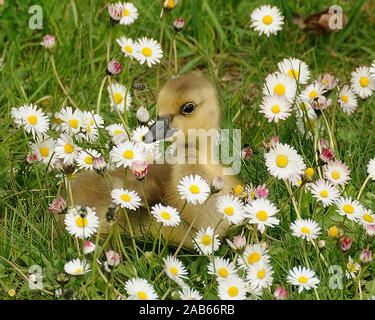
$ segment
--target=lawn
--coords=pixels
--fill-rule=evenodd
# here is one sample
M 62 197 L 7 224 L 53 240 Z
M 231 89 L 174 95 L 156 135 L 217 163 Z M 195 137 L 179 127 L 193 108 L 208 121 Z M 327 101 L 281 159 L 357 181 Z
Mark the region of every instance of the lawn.
M 352 73 L 360 66 L 370 67 L 375 60 L 375 3 L 370 0 L 305 1 L 181 0 L 173 10 L 163 11 L 159 0 L 133 0 L 140 16 L 131 25 L 111 24 L 108 9 L 109 1 L 6 0 L 0 7 L 0 183 L 0 298 L 5 299 L 113 299 L 130 297 L 124 285 L 132 278 L 145 278 L 160 299 L 176 300 L 181 298 L 181 284 L 164 273 L 164 258 L 176 252 L 176 246 L 166 244 L 165 239 L 155 241 L 151 239 L 132 241 L 126 236 L 91 236 L 89 240 L 96 244 L 96 250 L 85 257 L 92 269 L 83 275 L 64 274 L 64 265 L 73 259 L 82 258 L 83 243 L 56 222 L 56 216 L 48 212 L 48 206 L 56 196 L 67 197 L 70 175 L 51 168 L 51 162 L 27 161 L 34 139 L 24 126 L 17 125 L 11 109 L 26 105 L 36 105 L 53 123 L 53 115 L 68 106 L 98 113 L 105 120 L 105 126 L 99 130 L 98 140 L 84 146 L 99 150 L 108 161 L 111 137 L 105 129 L 108 124 L 123 123 L 132 130 L 138 126 L 137 111 L 142 105 L 148 110 L 152 119 L 156 119 L 158 91 L 172 75 L 199 71 L 216 86 L 223 111 L 222 129 L 241 129 L 241 147 L 251 149 L 249 156 L 242 158 L 240 176 L 245 185 L 260 186 L 264 184 L 269 194 L 267 198 L 278 210 L 276 214 L 279 223 L 261 232 L 256 224 L 246 221 L 232 227 L 216 252 L 207 255 L 186 249 L 178 250 L 177 258 L 187 270 L 186 285 L 198 291 L 202 299 L 219 299 L 221 282 L 206 271 L 213 256 L 226 258 L 236 268 L 237 280 L 246 282 L 246 299 L 275 299 L 280 296 L 280 287 L 288 292 L 286 299 L 306 300 L 369 299 L 375 297 L 375 264 L 368 258 L 375 249 L 373 223 L 361 223 L 365 211 L 372 220 L 375 209 L 375 179 L 368 178 L 367 165 L 375 156 L 374 130 L 375 126 L 375 94 L 363 98 L 357 97 L 358 107 L 350 114 L 343 112 L 340 102 L 340 88 L 351 83 Z M 332 102 L 328 107 L 317 110 L 310 107 L 314 115 L 311 119 L 294 99 L 290 105 L 291 111 L 287 119 L 270 123 L 261 111 L 267 75 L 278 71 L 278 62 L 292 56 L 305 62 L 310 71 L 309 85 L 322 74 L 329 73 L 339 80 L 338 85 L 328 94 Z M 304 174 L 300 184 L 276 178 L 265 164 L 264 155 L 272 151 L 267 146 L 273 136 L 278 136 L 280 143 L 292 146 L 303 159 L 306 168 L 313 168 L 312 175 Z M 238 268 L 238 261 L 245 259 L 246 252 L 231 248 L 226 239 L 244 235 L 248 247 L 263 242 L 268 251 L 271 282 L 260 291 L 245 277 L 255 271 Z M 310 191 L 310 186 L 322 178 L 327 165 L 319 157 L 323 148 L 331 149 L 335 155 L 333 161 L 342 161 L 351 169 L 348 180 L 334 187 L 339 193 L 340 198 L 326 206 Z M 340 6 L 347 17 L 347 25 L 337 33 L 321 34 L 305 31 L 293 23 L 294 13 L 305 18 L 328 9 L 332 4 Z M 163 55 L 159 63 L 149 67 L 125 56 L 116 40 L 123 36 L 136 40 L 142 37 L 152 38 L 161 44 Z M 267 4 L 279 7 L 285 22 L 275 36 L 259 35 L 251 26 L 250 16 L 254 9 Z M 132 104 L 119 120 L 119 113 L 111 110 L 107 78 L 129 87 Z M 320 283 L 301 292 L 287 280 L 291 270 L 298 265 L 310 269 Z M 313 219 L 321 231 L 312 239 L 303 239 L 293 233 L 290 225 L 298 219 Z M 348 202 L 349 198 L 358 200 L 358 216 L 352 222 L 350 215 L 340 214 L 340 200 Z M 124 69 L 117 75 L 107 76 L 107 60 L 118 60 Z M 105 266 L 107 252 L 112 249 L 118 253 L 120 262 L 117 266 Z M 56 45 L 49 50 L 40 44 L 47 33 L 56 36 Z M 29 8 L 37 4 L 41 11 L 42 29 L 33 29 L 38 8 Z M 184 20 L 183 30 L 176 32 L 172 22 L 182 16 Z M 42 287 L 31 289 L 29 279 L 34 273 Z M 54 127 L 48 129 L 48 135 L 57 139 L 60 132 Z M 307 86 L 297 82 L 297 95 Z M 250 192 L 249 204 L 263 197 L 257 196 L 253 200 Z M 337 236 L 332 231 L 334 226 L 338 229 Z M 346 276 L 349 267 L 352 275 Z

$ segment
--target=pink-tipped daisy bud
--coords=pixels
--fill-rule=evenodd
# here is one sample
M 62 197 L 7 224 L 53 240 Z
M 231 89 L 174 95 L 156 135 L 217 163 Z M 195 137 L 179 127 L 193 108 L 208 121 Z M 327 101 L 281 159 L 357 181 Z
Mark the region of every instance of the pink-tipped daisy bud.
M 107 264 L 107 265 L 115 267 L 119 265 L 120 261 L 120 255 L 112 250 L 110 250 L 106 252 Z
M 55 40 L 56 40 L 54 35 L 47 35 L 43 37 L 43 40 L 40 44 L 46 48 L 47 49 L 52 49 L 55 45 Z
M 245 144 L 245 146 L 241 153 L 243 159 L 249 160 L 252 159 L 253 155 L 253 150 L 247 146 Z
M 340 238 L 340 244 L 342 251 L 346 251 L 350 250 L 350 249 L 352 245 L 352 239 L 350 237 L 344 236 Z
M 66 206 L 66 202 L 62 196 L 57 196 L 59 197 L 54 198 L 52 202 L 49 204 L 48 209 L 48 213 L 58 214 L 63 213 L 65 213 Z
M 366 232 L 369 237 L 375 237 L 375 224 L 370 224 L 366 226 Z
M 28 154 L 26 158 L 26 162 L 29 164 L 32 164 L 34 162 L 40 161 L 38 160 L 38 156 L 34 153 L 30 154 Z
M 339 80 L 334 77 L 334 76 L 327 73 L 321 75 L 319 75 L 317 79 L 322 85 L 325 89 L 329 90 L 329 91 L 334 89 L 337 85 L 339 81 Z
M 149 111 L 144 107 L 142 106 L 138 108 L 136 115 L 137 118 L 140 123 L 146 123 L 150 120 L 150 116 Z
M 142 180 L 147 174 L 149 170 L 149 163 L 148 165 L 147 161 L 133 161 L 132 166 L 131 164 L 131 169 L 134 175 L 138 180 Z
M 107 74 L 112 75 L 116 75 L 122 71 L 123 70 L 123 66 L 116 60 L 111 60 L 107 65 Z
M 181 16 L 181 18 L 175 19 L 173 23 L 174 29 L 177 32 L 181 31 L 184 27 L 184 20 Z
M 246 237 L 243 235 L 238 235 L 233 238 L 233 242 L 228 239 L 226 240 L 228 244 L 232 249 L 236 251 L 240 251 L 244 249 L 246 245 Z
M 88 254 L 94 251 L 96 247 L 96 245 L 95 244 L 88 240 L 87 239 L 84 243 L 83 248 L 84 254 Z
M 333 100 L 325 98 L 324 96 L 320 96 L 315 100 L 312 101 L 311 104 L 314 109 L 319 110 L 324 110 L 330 106 Z
M 256 198 L 268 198 L 270 193 L 268 189 L 267 189 L 265 184 L 257 186 L 255 190 L 254 189 L 254 194 Z
M 359 257 L 361 263 L 366 264 L 372 261 L 373 257 L 372 258 L 372 253 L 371 251 L 367 249 L 363 249 Z
M 323 248 L 324 248 L 326 244 L 324 240 L 319 240 L 318 243 L 318 247 L 322 249 Z
M 112 25 L 118 24 L 120 20 L 121 20 L 123 16 L 124 8 L 121 4 L 122 3 L 117 3 L 115 4 L 109 4 L 108 6 L 108 10 L 110 17 L 111 21 L 110 19 Z
M 280 137 L 278 136 L 271 136 L 271 138 L 269 144 L 270 148 L 276 147 L 280 142 Z
M 328 140 L 324 139 L 320 139 L 319 141 L 321 148 L 326 149 L 324 148 L 329 148 L 329 144 Z
M 327 162 L 333 159 L 335 156 L 334 150 L 329 148 L 325 148 L 327 149 L 323 149 L 320 155 L 320 158 L 325 162 Z
M 211 183 L 211 191 L 212 193 L 216 193 L 220 191 L 224 188 L 225 184 L 224 179 L 222 177 L 218 176 L 214 178 Z
M 286 299 L 286 298 L 288 295 L 288 291 L 279 286 L 275 289 L 274 293 L 274 297 L 278 300 L 282 300 Z
M 106 166 L 107 165 L 103 157 L 99 157 L 97 158 L 93 158 L 93 167 L 94 169 L 99 171 L 103 170 Z

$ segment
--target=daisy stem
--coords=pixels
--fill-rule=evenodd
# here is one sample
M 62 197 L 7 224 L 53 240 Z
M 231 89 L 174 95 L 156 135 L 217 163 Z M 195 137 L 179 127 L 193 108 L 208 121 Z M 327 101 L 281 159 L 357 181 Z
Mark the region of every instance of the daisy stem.
M 157 232 L 158 236 L 153 238 L 155 239 L 154 240 L 152 249 L 150 265 L 149 271 L 148 280 L 151 281 L 152 272 L 153 268 L 154 252 L 155 254 L 156 245 L 157 241 L 160 236 L 160 234 L 162 225 L 161 222 Z
M 175 40 L 176 36 L 176 32 L 175 31 L 171 40 L 169 53 L 168 62 L 168 76 L 171 77 L 171 64 L 172 58 L 173 44 Z
M 52 53 L 50 56 L 50 60 L 53 71 L 56 79 L 59 85 L 63 92 L 67 97 L 72 105 L 77 109 L 78 109 L 78 106 L 72 98 L 70 97 L 69 92 L 62 83 L 60 78 L 59 77 L 57 72 L 55 63 L 54 56 Z
M 366 180 L 364 182 L 361 187 L 357 197 L 357 200 L 360 200 L 360 198 L 365 187 L 369 181 L 370 180 L 370 176 L 367 176 Z
M 159 42 L 161 47 L 164 45 L 162 44 L 164 31 L 166 20 L 166 14 L 163 14 L 161 25 L 160 34 L 160 38 Z M 157 69 L 156 84 L 156 88 L 160 87 L 159 86 L 160 72 L 160 64 L 158 64 Z M 156 108 L 156 110 L 156 116 L 158 113 Z
M 110 59 L 110 50 L 111 44 L 112 32 L 112 28 L 110 28 L 108 36 L 107 44 L 107 48 L 106 55 L 107 63 L 109 63 Z
M 319 145 L 318 138 L 319 140 L 318 133 L 319 135 L 318 130 L 316 130 L 314 136 L 314 142 L 315 158 L 318 174 L 320 178 L 321 179 L 322 179 L 322 175 L 321 168 L 319 166 L 319 160 L 318 156 L 319 152 L 318 143 Z
M 290 199 L 291 198 L 292 199 L 292 203 L 296 212 L 297 216 L 298 219 L 302 219 L 301 218 L 296 201 L 294 197 L 295 193 L 300 189 L 298 187 L 293 193 L 290 186 L 287 181 L 284 181 L 288 192 L 290 195 L 290 197 L 287 201 L 282 207 L 279 211 L 281 211 L 281 210 Z
M 319 250 L 314 240 L 311 239 L 310 241 L 313 245 L 316 250 L 317 254 L 324 263 L 327 269 L 328 268 L 329 268 L 328 264 L 321 252 L 319 252 Z
M 325 113 L 326 112 L 322 111 L 322 115 L 324 120 L 327 127 L 328 135 L 329 135 L 330 143 L 331 147 L 335 150 L 335 146 L 333 140 L 332 133 L 330 127 L 330 126 L 327 119 L 325 115 Z
M 138 254 L 136 245 L 133 231 L 126 208 L 123 208 L 123 212 L 124 212 L 129 229 L 130 236 L 131 236 L 133 247 L 137 258 L 138 260 Z
M 176 76 L 178 72 L 178 63 L 177 54 L 176 39 L 176 35 L 173 39 L 173 43 L 174 57 L 175 74 Z
M 306 265 L 309 269 L 310 269 L 310 268 L 307 256 L 306 244 L 304 240 L 303 242 L 303 247 L 302 245 L 303 249 L 303 253 Z
M 71 185 L 71 176 L 70 174 L 66 176 L 67 184 L 67 188 L 69 193 L 70 201 L 70 207 L 73 207 L 74 206 L 74 202 L 73 197 Z
M 102 95 L 103 90 L 106 80 L 107 80 L 106 77 L 104 77 L 99 90 L 99 93 L 97 101 L 96 112 L 98 114 L 100 114 L 100 107 Z
M 153 217 L 151 213 L 150 208 L 148 204 L 147 198 L 145 193 L 143 185 L 143 181 L 140 182 L 141 186 L 142 194 L 143 196 L 146 208 L 150 216 Z
M 320 299 L 318 292 L 316 288 L 314 288 L 314 290 L 317 300 L 321 300 Z

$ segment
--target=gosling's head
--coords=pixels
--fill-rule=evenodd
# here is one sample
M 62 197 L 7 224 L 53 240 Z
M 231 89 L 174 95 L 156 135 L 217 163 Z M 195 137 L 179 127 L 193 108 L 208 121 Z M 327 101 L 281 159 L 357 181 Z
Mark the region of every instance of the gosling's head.
M 221 112 L 215 88 L 209 81 L 200 76 L 189 74 L 168 80 L 160 92 L 158 100 L 158 120 L 150 127 L 150 133 L 144 137 L 146 143 L 167 138 L 172 136 L 177 132 L 187 137 L 188 133 L 188 129 L 202 129 L 206 130 L 215 129 L 219 127 Z

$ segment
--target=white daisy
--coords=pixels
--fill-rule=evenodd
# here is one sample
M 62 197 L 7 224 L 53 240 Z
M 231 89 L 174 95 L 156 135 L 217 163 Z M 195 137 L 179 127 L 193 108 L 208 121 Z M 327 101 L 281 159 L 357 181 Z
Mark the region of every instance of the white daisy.
M 155 204 L 151 209 L 151 214 L 156 218 L 157 222 L 161 223 L 165 226 L 170 226 L 174 227 L 178 225 L 181 221 L 180 216 L 178 212 L 175 208 L 168 206 L 164 206 L 160 204 Z
M 273 276 L 272 276 L 274 272 L 269 264 L 263 263 L 259 263 L 252 266 L 248 269 L 247 276 L 248 281 L 249 280 L 250 284 L 253 289 L 265 289 L 269 288 L 272 284 L 273 280 Z
M 310 77 L 310 72 L 306 63 L 303 61 L 299 59 L 295 58 L 286 58 L 277 64 L 280 72 L 291 77 L 293 79 L 297 81 L 301 84 L 306 84 L 308 81 Z
M 144 126 L 140 126 L 136 128 L 136 129 L 132 131 L 132 141 L 136 142 L 140 147 L 142 147 L 147 155 L 151 155 L 153 154 L 155 149 L 159 147 L 160 141 L 157 141 L 153 143 L 144 143 L 144 136 L 150 131 L 148 127 Z
M 130 90 L 129 90 L 124 86 L 120 84 L 117 83 L 107 87 L 107 88 L 110 99 L 111 111 L 114 111 L 116 107 L 118 108 L 121 113 L 124 113 L 125 107 L 125 103 L 126 105 L 126 109 L 128 110 L 131 104 L 132 100 L 132 98 L 130 94 Z
M 99 115 L 92 112 L 84 111 L 83 114 L 83 118 L 84 122 L 83 125 L 84 139 L 91 142 L 96 142 L 98 138 L 98 128 L 103 128 L 104 122 L 103 118 Z
M 350 179 L 351 181 L 350 172 L 351 172 L 348 166 L 343 162 L 339 160 L 335 160 L 333 161 L 329 161 L 325 167 L 324 168 L 324 177 L 335 185 L 343 185 L 347 184 Z
M 282 30 L 282 26 L 284 23 L 284 18 L 279 10 L 276 6 L 272 7 L 269 5 L 264 5 L 255 9 L 251 14 L 251 27 L 260 35 L 265 34 L 268 38 L 272 34 L 276 35 L 278 31 Z
M 362 99 L 365 99 L 372 95 L 374 90 L 375 90 L 375 80 L 370 74 L 370 68 L 362 66 L 363 67 L 359 67 L 354 71 L 353 72 L 352 71 L 350 83 L 351 81 L 351 87 L 356 94 Z
M 40 138 L 48 131 L 49 125 L 49 120 L 45 114 L 39 109 L 38 110 L 36 105 L 25 105 L 18 108 L 11 108 L 11 115 L 14 119 L 15 124 L 19 127 L 23 126 L 26 132 L 32 134 L 33 138 L 36 136 Z
M 90 271 L 90 264 L 84 260 L 82 261 L 78 258 L 76 259 L 74 259 L 68 262 L 64 265 L 64 270 L 67 274 L 74 275 L 82 275 Z
M 220 245 L 220 242 L 218 238 L 218 234 L 214 234 L 214 230 L 210 226 L 206 229 L 202 228 L 197 232 L 193 243 L 194 247 L 199 253 L 200 254 L 209 255 L 217 251 Z
M 119 23 L 123 25 L 129 25 L 133 23 L 138 17 L 138 11 L 134 4 L 130 2 L 126 2 L 122 4 L 123 10 L 123 12 L 122 17 Z
M 195 204 L 199 203 L 200 204 L 204 203 L 208 197 L 210 193 L 210 186 L 201 176 L 196 174 L 197 175 L 192 175 L 183 177 L 179 183 L 177 187 L 179 194 L 180 192 L 181 199 L 186 199 L 190 203 Z
M 238 224 L 242 222 L 245 218 L 246 213 L 245 211 L 245 207 L 242 201 L 237 197 L 230 195 L 222 195 L 217 198 L 216 208 L 217 206 L 218 213 L 222 214 L 231 224 Z
M 79 147 L 75 144 L 70 136 L 65 134 L 61 134 L 56 143 L 55 151 L 58 158 L 62 160 L 64 164 L 68 165 L 72 165 L 78 153 L 81 149 L 80 147 Z
M 99 219 L 96 214 L 96 212 L 89 207 L 86 207 L 84 211 L 76 208 L 78 207 L 74 207 L 69 209 L 67 214 L 65 216 L 64 223 L 65 221 L 66 228 L 70 234 L 78 238 L 84 239 L 88 238 L 97 231 L 99 224 Z
M 215 275 L 219 281 L 227 278 L 229 276 L 235 275 L 237 274 L 237 270 L 233 264 L 228 260 L 230 259 L 225 259 L 221 257 L 214 257 L 214 260 L 208 264 L 208 274 Z
M 138 46 L 138 44 L 131 39 L 124 36 L 123 36 L 116 40 L 116 41 L 119 45 L 120 46 L 123 53 L 124 53 L 125 57 L 130 57 L 131 59 L 136 58 L 134 59 L 138 59 L 137 52 L 139 51 Z
M 357 99 L 354 92 L 348 85 L 344 85 L 341 89 L 339 93 L 338 101 L 343 111 L 349 115 L 355 111 L 358 105 Z
M 73 135 L 78 139 L 76 140 L 81 141 L 82 136 L 80 134 L 81 129 L 83 126 L 84 121 L 83 117 L 83 113 L 78 109 L 76 109 L 73 111 L 72 107 L 65 107 L 67 108 L 62 108 L 56 116 L 57 118 L 62 120 L 61 124 L 60 125 L 61 130 L 68 135 L 73 136 Z
M 190 287 L 183 287 L 178 293 L 180 297 L 181 300 L 202 300 L 202 297 L 198 291 Z
M 362 226 L 366 227 L 367 225 L 371 225 L 375 223 L 375 214 L 374 214 L 369 210 L 366 207 L 365 209 L 362 205 L 362 210 L 358 216 L 358 221 Z
M 258 244 L 248 245 L 246 246 L 244 251 L 239 260 L 238 259 L 239 267 L 242 268 L 247 269 L 252 266 L 259 263 L 268 263 L 270 259 L 270 257 L 268 253 L 267 247 L 265 243 L 256 243 Z
M 265 155 L 265 164 L 267 168 L 271 175 L 279 179 L 287 180 L 291 181 L 295 180 L 299 180 L 304 173 L 306 167 L 304 163 L 303 158 L 296 152 L 294 148 L 286 144 L 279 143 L 267 153 Z
M 369 176 L 372 180 L 375 180 L 375 158 L 374 158 L 370 160 L 367 166 L 367 172 Z
M 124 142 L 129 140 L 128 136 L 125 129 L 122 124 L 113 124 L 108 126 L 107 125 L 106 129 L 111 137 L 114 144 L 120 144 Z
M 321 233 L 321 229 L 318 223 L 313 220 L 309 219 L 297 219 L 292 223 L 290 227 L 292 231 L 292 235 L 308 240 L 313 240 L 317 238 Z
M 319 82 L 318 81 L 314 81 L 313 83 L 308 85 L 301 93 L 299 96 L 300 99 L 305 102 L 310 102 L 316 98 L 320 97 L 324 92 L 325 94 L 326 90 L 323 85 Z
M 357 222 L 360 217 L 361 212 L 363 212 L 363 208 L 361 204 L 356 200 L 352 200 L 352 198 L 351 197 L 345 198 L 341 197 L 336 201 L 336 205 L 338 209 L 337 211 L 340 215 L 345 216 L 350 220 L 356 222 Z
M 263 95 L 277 95 L 281 97 L 285 97 L 288 101 L 292 103 L 295 98 L 297 86 L 295 81 L 290 77 L 284 74 L 280 73 L 273 73 L 266 76 L 265 83 L 263 89 Z
M 160 59 L 163 57 L 163 53 L 162 49 L 160 45 L 156 40 L 143 37 L 137 41 L 138 47 L 138 51 L 137 53 L 139 62 L 142 66 L 146 61 L 148 67 L 152 67 L 152 65 L 160 63 Z
M 94 164 L 93 166 L 94 160 L 94 159 L 102 157 L 101 156 L 101 154 L 95 150 L 93 149 L 88 149 L 79 152 L 76 158 L 77 164 L 80 169 L 88 170 L 93 171 L 94 169 Z
M 320 281 L 315 275 L 315 272 L 305 267 L 297 266 L 299 267 L 295 267 L 289 271 L 287 278 L 287 282 L 292 283 L 290 284 L 298 286 L 298 293 L 300 293 L 304 290 L 309 290 L 312 288 L 316 288 Z
M 259 198 L 252 201 L 250 205 L 246 205 L 246 210 L 250 217 L 249 224 L 257 224 L 258 229 L 262 234 L 265 230 L 266 226 L 272 227 L 279 224 L 280 220 L 274 217 L 278 210 L 274 204 L 267 199 L 263 198 Z
M 359 264 L 354 262 L 354 260 L 349 255 L 349 261 L 347 264 L 346 276 L 348 279 L 352 279 L 356 278 L 358 272 L 361 268 Z
M 180 261 L 176 258 L 170 255 L 166 258 L 163 258 L 164 264 L 164 268 L 167 275 L 170 278 L 174 281 L 181 284 L 181 280 L 187 278 L 188 273 L 186 269 L 183 265 L 181 261 Z
M 288 118 L 291 114 L 291 105 L 289 101 L 283 96 L 279 96 L 274 94 L 275 95 L 264 96 L 262 103 L 260 106 L 261 110 L 260 113 L 264 113 L 265 116 L 268 120 L 268 122 L 274 121 L 276 124 L 280 120 L 284 120 Z
M 370 75 L 373 76 L 371 77 L 375 79 L 375 60 L 374 60 L 370 68 Z
M 54 155 L 56 143 L 54 139 L 50 137 L 46 136 L 44 136 L 43 140 L 37 139 L 37 141 L 36 142 L 31 144 L 31 148 L 33 153 L 37 155 L 37 158 L 41 160 L 42 162 L 46 164 L 50 163 L 52 164 L 54 162 L 55 158 L 55 153 Z
M 139 145 L 134 143 L 130 141 L 126 141 L 126 142 L 120 144 L 113 147 L 113 148 L 110 152 L 110 158 L 112 162 L 117 166 L 115 167 L 131 167 L 133 161 L 143 161 L 145 160 L 144 156 L 142 152 L 142 149 Z
M 135 210 L 139 207 L 141 203 L 141 199 L 137 193 L 138 192 L 126 190 L 122 188 L 117 188 L 119 189 L 113 189 L 111 192 L 111 196 L 115 204 L 120 206 L 121 208 L 125 208 L 129 210 Z
M 324 207 L 328 207 L 327 206 L 332 204 L 339 198 L 340 194 L 340 192 L 338 188 L 334 185 L 328 181 L 323 179 L 320 179 L 309 185 L 312 194 L 317 200 L 322 202 L 323 206 Z
M 147 280 L 140 278 L 132 278 L 128 280 L 127 280 L 125 284 L 125 289 L 129 297 L 127 298 L 130 300 L 158 300 L 158 297 L 152 285 L 147 282 Z
M 218 295 L 220 299 L 221 300 L 245 300 L 246 298 L 248 286 L 246 282 L 242 279 L 236 275 L 232 275 L 225 279 L 224 279 L 218 283 Z

